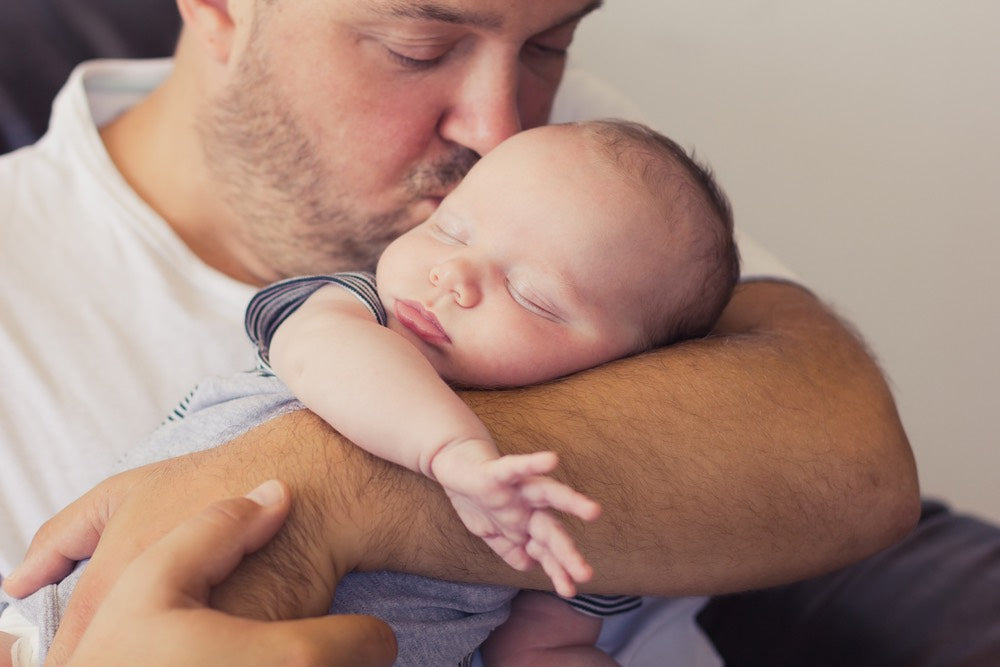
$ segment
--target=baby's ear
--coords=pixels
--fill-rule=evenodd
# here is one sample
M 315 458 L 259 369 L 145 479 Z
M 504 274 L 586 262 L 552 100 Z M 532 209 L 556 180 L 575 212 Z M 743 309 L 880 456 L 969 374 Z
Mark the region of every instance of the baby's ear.
M 228 62 L 234 40 L 235 22 L 229 6 L 239 4 L 242 0 L 177 0 L 178 8 L 188 33 L 199 41 L 211 58 L 221 64 Z

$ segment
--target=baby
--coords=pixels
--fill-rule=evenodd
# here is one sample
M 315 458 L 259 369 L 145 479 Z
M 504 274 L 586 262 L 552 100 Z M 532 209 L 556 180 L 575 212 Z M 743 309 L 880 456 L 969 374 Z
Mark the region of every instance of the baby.
M 212 446 L 283 411 L 302 407 L 274 385 L 272 371 L 297 399 L 362 448 L 438 481 L 465 525 L 517 570 L 540 564 L 561 596 L 571 597 L 592 572 L 551 509 L 592 521 L 600 513 L 597 503 L 546 475 L 558 465 L 554 452 L 503 457 L 483 425 L 451 386 L 508 387 L 544 382 L 654 347 L 709 333 L 739 277 L 729 206 L 709 175 L 670 140 L 640 125 L 614 120 L 536 128 L 512 137 L 479 161 L 430 218 L 390 244 L 380 258 L 375 277 L 362 273 L 290 279 L 265 289 L 249 304 L 246 328 L 259 348 L 265 371 L 232 381 L 211 381 L 196 389 L 176 418 L 125 464 L 130 466 L 177 454 L 197 433 L 200 447 Z M 370 581 L 368 573 L 347 575 L 338 588 L 332 611 L 373 613 L 386 619 L 398 634 L 401 665 L 458 662 L 504 618 L 515 590 L 438 582 L 389 572 L 389 580 Z M 522 593 L 509 618 L 482 648 L 488 664 L 527 664 L 534 653 L 548 664 L 614 663 L 594 646 L 601 617 L 577 611 L 602 605 L 625 609 L 639 604 L 635 598 L 565 601 L 547 593 Z M 427 613 L 378 608 L 402 585 L 418 596 L 462 599 L 457 617 L 482 619 L 477 626 L 448 630 L 444 618 L 434 631 L 454 645 L 450 654 L 425 646 L 406 625 Z M 234 408 L 236 403 L 256 394 L 269 395 L 268 407 Z

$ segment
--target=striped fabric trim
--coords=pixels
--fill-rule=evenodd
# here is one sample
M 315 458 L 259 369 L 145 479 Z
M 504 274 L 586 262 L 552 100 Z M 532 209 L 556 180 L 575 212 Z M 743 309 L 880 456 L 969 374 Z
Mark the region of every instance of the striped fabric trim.
M 190 403 L 198 387 L 197 384 L 193 389 L 188 392 L 179 402 L 175 408 L 167 416 L 163 423 L 175 421 L 179 421 L 185 418 L 188 412 L 190 405 Z
M 607 595 L 579 595 L 573 598 L 564 598 L 565 601 L 579 611 L 592 616 L 603 617 L 608 617 L 628 612 L 638 608 L 642 603 L 642 598 L 635 596 Z
M 337 274 L 297 277 L 275 283 L 258 292 L 251 300 L 247 308 L 245 319 L 245 327 L 247 334 L 258 350 L 258 360 L 264 369 L 269 370 L 268 355 L 269 345 L 275 331 L 311 295 L 320 288 L 328 284 L 335 284 L 344 288 L 365 305 L 379 324 L 386 326 L 387 316 L 376 289 L 374 274 L 367 272 L 346 272 Z

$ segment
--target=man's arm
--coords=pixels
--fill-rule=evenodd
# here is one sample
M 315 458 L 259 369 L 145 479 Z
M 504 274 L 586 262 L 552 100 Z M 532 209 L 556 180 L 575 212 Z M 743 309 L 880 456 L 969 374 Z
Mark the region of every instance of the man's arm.
M 523 571 L 541 564 L 562 596 L 574 596 L 576 582 L 588 581 L 593 573 L 552 511 L 553 509 L 592 521 L 601 511 L 597 504 L 546 475 L 558 464 L 551 451 L 502 457 L 485 426 L 437 372 L 428 359 L 404 337 L 376 321 L 366 304 L 338 284 L 319 288 L 276 329 L 268 349 L 271 368 L 302 403 L 358 446 L 377 456 L 427 476 L 442 485 L 464 525 L 483 540 L 512 567 Z
M 915 465 L 890 393 L 878 368 L 857 338 L 809 292 L 789 284 L 762 282 L 740 286 L 713 336 L 604 366 L 556 383 L 510 392 L 469 394 L 465 396 L 493 433 L 502 450 L 516 452 L 546 447 L 559 452 L 565 480 L 603 505 L 604 517 L 590 526 L 576 525 L 575 538 L 596 572 L 589 589 L 602 592 L 675 595 L 719 593 L 769 585 L 813 575 L 862 558 L 902 537 L 918 518 L 919 504 Z M 538 585 L 541 581 L 499 579 L 493 563 L 476 555 L 463 559 L 464 549 L 432 549 L 420 528 L 411 537 L 364 561 L 371 566 L 414 571 L 439 577 Z M 382 511 L 411 501 L 404 495 L 387 498 Z
M 720 593 L 794 580 L 862 558 L 901 537 L 915 521 L 918 505 L 915 466 L 887 385 L 861 343 L 809 293 L 792 285 L 762 282 L 741 286 L 724 313 L 716 336 L 614 363 L 559 382 L 521 390 L 465 394 L 505 453 L 554 448 L 560 454 L 564 479 L 603 504 L 604 517 L 591 525 L 568 522 L 582 552 L 596 569 L 589 591 L 672 595 Z M 68 636 L 78 632 L 119 569 L 144 546 L 194 510 L 272 476 L 286 480 L 299 500 L 286 529 L 234 579 L 242 584 L 256 576 L 265 582 L 257 590 L 274 590 L 276 579 L 299 598 L 272 606 L 273 614 L 320 613 L 338 577 L 350 569 L 389 568 L 452 579 L 545 587 L 544 575 L 513 572 L 459 524 L 440 489 L 426 478 L 384 462 L 343 441 L 312 413 L 299 412 L 274 420 L 222 447 L 111 478 L 61 514 L 40 531 L 18 580 L 5 582 L 9 591 L 21 594 L 61 571 L 103 539 L 71 602 Z M 240 584 L 219 593 L 219 600 L 238 606 Z M 293 579 L 275 569 L 293 559 Z

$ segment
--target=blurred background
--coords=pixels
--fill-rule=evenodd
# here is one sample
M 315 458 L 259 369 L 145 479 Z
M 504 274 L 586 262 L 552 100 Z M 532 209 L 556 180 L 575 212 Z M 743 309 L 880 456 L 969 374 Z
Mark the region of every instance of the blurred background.
M 1000 6 L 995 0 L 843 0 L 835 3 L 794 0 L 606 0 L 606 6 L 582 24 L 572 51 L 573 63 L 601 76 L 638 105 L 646 120 L 709 163 L 733 201 L 737 223 L 787 264 L 809 286 L 859 329 L 888 375 L 917 460 L 924 494 L 948 500 L 955 509 L 1000 521 L 1000 386 L 1000 300 L 998 296 L 1000 236 L 1000 53 L 996 46 Z

